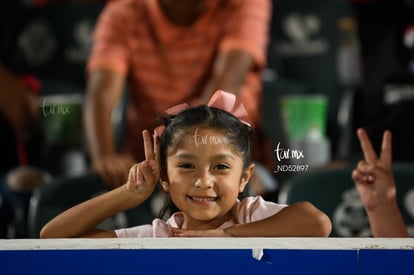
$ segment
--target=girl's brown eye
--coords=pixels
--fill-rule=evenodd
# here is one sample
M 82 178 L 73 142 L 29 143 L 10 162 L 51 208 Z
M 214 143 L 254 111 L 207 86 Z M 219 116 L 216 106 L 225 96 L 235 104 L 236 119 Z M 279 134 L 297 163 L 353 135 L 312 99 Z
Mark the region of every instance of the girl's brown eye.
M 220 165 L 216 165 L 215 168 L 214 166 L 215 170 L 222 170 L 227 169 L 230 167 L 224 164 L 218 164 Z
M 186 169 L 191 169 L 195 167 L 191 164 L 187 163 L 183 164 L 180 164 L 178 167 Z

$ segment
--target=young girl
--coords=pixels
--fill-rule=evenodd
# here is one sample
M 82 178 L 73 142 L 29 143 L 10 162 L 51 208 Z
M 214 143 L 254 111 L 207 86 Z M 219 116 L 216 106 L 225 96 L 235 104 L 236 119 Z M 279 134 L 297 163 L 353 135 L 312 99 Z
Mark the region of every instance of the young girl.
M 328 217 L 308 202 L 297 203 L 287 206 L 265 201 L 260 197 L 249 197 L 241 201 L 237 200 L 239 193 L 243 191 L 253 172 L 254 166 L 250 159 L 252 131 L 249 125 L 223 109 L 233 111 L 235 98 L 226 99 L 234 95 L 219 91 L 213 97 L 208 106 L 204 105 L 186 109 L 170 116 L 166 121 L 164 129 L 157 128 L 158 132 L 163 131 L 160 139 L 154 134 L 154 142 L 147 130 L 143 134 L 146 160 L 134 165 L 130 170 L 128 180 L 123 186 L 75 206 L 59 215 L 45 225 L 41 232 L 41 238 L 92 237 L 192 237 L 198 236 L 223 237 L 328 236 L 331 230 L 331 224 Z M 151 225 L 144 225 L 112 231 L 94 229 L 98 224 L 110 216 L 141 204 L 152 194 L 157 182 L 161 183 L 162 188 L 169 193 L 172 204 L 176 210 L 168 220 L 155 219 Z M 177 108 L 169 109 L 169 113 L 177 112 Z

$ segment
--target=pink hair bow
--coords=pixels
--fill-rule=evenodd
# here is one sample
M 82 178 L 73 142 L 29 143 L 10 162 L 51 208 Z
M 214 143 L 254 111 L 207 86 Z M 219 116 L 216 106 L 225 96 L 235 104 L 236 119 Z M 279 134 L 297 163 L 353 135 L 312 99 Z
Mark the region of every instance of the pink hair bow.
M 217 90 L 212 96 L 209 101 L 207 105 L 210 107 L 213 107 L 221 109 L 226 111 L 232 114 L 236 117 L 242 122 L 247 125 L 250 126 L 250 124 L 246 122 L 243 118 L 247 118 L 248 114 L 243 104 L 243 103 L 236 104 L 236 97 L 234 94 L 220 90 Z
M 207 106 L 216 108 L 221 109 L 230 113 L 234 115 L 235 117 L 239 118 L 241 122 L 249 126 L 251 125 L 242 118 L 247 118 L 248 114 L 243 104 L 242 103 L 236 104 L 236 97 L 234 94 L 220 90 L 217 90 L 212 96 L 207 104 Z M 165 113 L 171 115 L 176 115 L 181 112 L 191 107 L 186 103 L 181 103 L 183 104 L 176 105 L 166 110 Z M 162 125 L 157 127 L 156 127 L 154 131 L 157 136 L 161 136 L 166 126 Z

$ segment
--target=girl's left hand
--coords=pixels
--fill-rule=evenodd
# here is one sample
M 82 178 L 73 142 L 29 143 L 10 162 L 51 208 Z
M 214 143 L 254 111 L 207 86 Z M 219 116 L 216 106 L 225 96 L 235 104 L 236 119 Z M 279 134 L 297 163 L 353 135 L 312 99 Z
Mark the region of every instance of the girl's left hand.
M 188 230 L 176 228 L 171 228 L 173 235 L 177 237 L 232 237 L 232 235 L 228 233 L 223 229 L 200 230 Z

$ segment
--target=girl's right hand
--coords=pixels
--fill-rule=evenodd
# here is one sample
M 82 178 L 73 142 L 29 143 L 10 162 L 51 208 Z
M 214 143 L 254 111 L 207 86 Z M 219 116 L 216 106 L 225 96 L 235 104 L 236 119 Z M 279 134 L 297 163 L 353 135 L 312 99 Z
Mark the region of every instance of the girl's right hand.
M 124 189 L 129 192 L 142 195 L 147 198 L 152 194 L 159 179 L 160 173 L 159 145 L 159 139 L 155 134 L 152 143 L 151 137 L 148 130 L 144 130 L 143 133 L 145 156 L 146 160 L 136 164 L 134 164 L 131 168 L 129 172 L 127 183 L 124 185 Z

